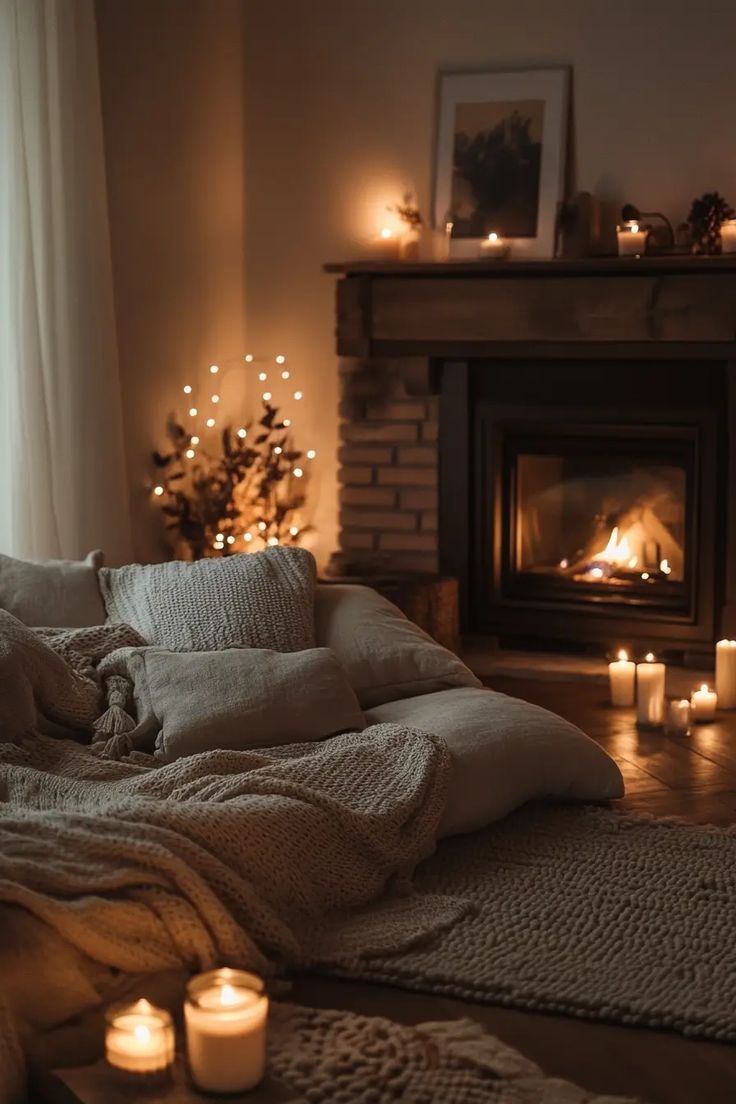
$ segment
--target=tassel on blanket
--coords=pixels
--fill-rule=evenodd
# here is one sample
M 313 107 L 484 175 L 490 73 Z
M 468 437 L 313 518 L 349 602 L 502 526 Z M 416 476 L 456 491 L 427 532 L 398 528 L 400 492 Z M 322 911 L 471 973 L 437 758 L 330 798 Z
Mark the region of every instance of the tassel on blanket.
M 127 735 L 136 728 L 136 722 L 126 710 L 130 692 L 130 682 L 121 675 L 109 675 L 106 681 L 108 708 L 93 724 L 94 733 L 93 742 L 96 752 L 106 758 L 118 759 L 127 755 L 133 750 L 133 746 Z

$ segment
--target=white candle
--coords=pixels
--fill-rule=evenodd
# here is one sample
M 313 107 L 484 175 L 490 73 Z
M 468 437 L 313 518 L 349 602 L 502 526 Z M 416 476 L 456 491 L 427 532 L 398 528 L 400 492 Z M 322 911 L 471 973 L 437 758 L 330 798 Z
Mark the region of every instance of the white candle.
M 721 244 L 723 253 L 736 253 L 736 219 L 730 219 L 721 223 L 720 232 L 721 230 Z
M 174 1031 L 171 1017 L 168 1012 L 143 999 L 129 1004 L 119 1004 L 111 1006 L 106 1015 L 105 1049 L 107 1062 L 115 1068 L 129 1073 L 144 1074 L 161 1073 L 173 1063 L 175 1046 Z
M 370 258 L 379 261 L 389 261 L 398 260 L 400 244 L 398 236 L 391 227 L 383 227 L 380 231 L 377 238 L 370 244 Z
M 481 240 L 480 247 L 481 256 L 487 258 L 502 259 L 506 257 L 509 251 L 508 245 L 497 232 L 491 232 L 487 238 Z
M 720 708 L 725 709 L 731 709 L 736 708 L 736 640 L 724 640 L 718 642 L 716 646 L 715 674 L 716 686 L 716 691 Z
M 268 998 L 264 993 L 261 979 L 248 972 L 224 968 L 196 976 L 188 984 L 186 1001 L 184 1006 L 189 1070 L 196 1087 L 205 1092 L 228 1093 L 247 1091 L 257 1085 L 263 1078 L 266 1060 L 266 1026 L 268 1011 Z
M 700 723 L 713 720 L 715 717 L 718 701 L 718 697 L 715 691 L 711 691 L 706 684 L 702 684 L 699 690 L 693 692 L 691 696 L 691 711 L 693 721 Z
M 675 699 L 668 702 L 667 723 L 666 727 L 668 732 L 674 735 L 688 735 L 690 731 L 691 713 L 691 707 L 689 699 Z
M 663 723 L 665 680 L 665 664 L 656 661 L 653 654 L 649 653 L 645 658 L 645 662 L 637 664 L 636 671 L 637 714 L 636 719 L 638 724 L 644 726 L 659 726 Z
M 620 256 L 640 256 L 645 253 L 648 234 L 648 230 L 640 228 L 638 222 L 630 221 L 621 226 L 617 227 L 618 252 Z
M 618 707 L 633 706 L 635 695 L 635 680 L 636 666 L 634 662 L 629 660 L 625 650 L 620 650 L 617 655 L 617 660 L 610 663 L 608 667 L 609 675 L 610 697 L 611 704 Z

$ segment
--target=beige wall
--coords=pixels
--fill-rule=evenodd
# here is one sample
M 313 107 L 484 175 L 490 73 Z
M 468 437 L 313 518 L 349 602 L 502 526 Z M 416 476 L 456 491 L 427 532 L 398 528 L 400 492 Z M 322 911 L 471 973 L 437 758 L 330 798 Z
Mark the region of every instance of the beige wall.
M 281 342 L 298 362 L 305 384 L 305 415 L 321 447 L 321 493 L 317 515 L 322 549 L 328 552 L 335 534 L 335 484 L 329 460 L 336 446 L 337 367 L 333 351 L 333 282 L 319 272 L 322 262 L 355 256 L 358 240 L 375 226 L 384 203 L 397 200 L 405 186 L 414 189 L 424 210 L 429 204 L 436 72 L 441 69 L 485 69 L 564 64 L 573 66 L 575 184 L 617 204 L 630 199 L 644 209 L 661 209 L 678 221 L 685 217 L 694 195 L 717 187 L 736 205 L 736 135 L 733 124 L 736 89 L 733 43 L 736 38 L 736 5 L 730 0 L 706 0 L 696 9 L 682 0 L 281 0 L 272 4 L 245 0 L 246 174 L 247 301 L 249 330 L 265 346 Z
M 243 354 L 243 196 L 242 11 L 240 0 L 97 0 L 98 31 L 118 333 L 136 552 L 138 558 L 161 558 L 162 548 L 161 526 L 150 496 L 150 449 L 165 442 L 161 431 L 169 412 L 180 403 L 182 384 L 206 373 L 209 363 Z

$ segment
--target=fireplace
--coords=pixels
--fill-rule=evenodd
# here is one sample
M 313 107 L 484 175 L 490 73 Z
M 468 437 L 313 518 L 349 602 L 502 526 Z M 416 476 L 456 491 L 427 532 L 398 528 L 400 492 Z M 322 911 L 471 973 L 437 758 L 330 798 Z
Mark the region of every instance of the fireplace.
M 476 361 L 468 363 L 465 382 L 450 368 L 442 379 L 445 396 L 455 385 L 467 390 L 469 465 L 459 468 L 451 496 L 469 496 L 469 627 L 480 632 L 494 632 L 510 643 L 638 643 L 689 651 L 712 644 L 719 566 L 715 551 L 723 542 L 719 456 L 725 456 L 726 377 L 723 364 L 707 361 Z M 452 504 L 440 501 L 440 519 L 452 526 Z M 440 453 L 440 464 L 453 464 Z

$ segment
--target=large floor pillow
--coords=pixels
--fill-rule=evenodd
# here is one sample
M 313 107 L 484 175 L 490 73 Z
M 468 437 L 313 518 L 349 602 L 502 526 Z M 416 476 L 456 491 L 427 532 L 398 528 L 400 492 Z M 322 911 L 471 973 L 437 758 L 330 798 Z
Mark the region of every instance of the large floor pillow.
M 93 551 L 83 561 L 55 560 L 36 562 L 23 561 L 6 555 L 0 555 L 0 607 L 27 625 L 33 627 L 86 627 L 104 624 L 105 609 L 98 585 L 98 570 L 103 564 L 103 552 Z
M 621 797 L 625 789 L 619 768 L 607 753 L 573 724 L 541 707 L 486 689 L 458 688 L 384 704 L 366 712 L 367 724 L 397 723 L 428 731 L 444 738 L 454 758 L 454 767 L 447 806 L 438 832 L 441 837 L 474 831 L 502 817 L 528 800 L 548 797 L 592 801 Z

